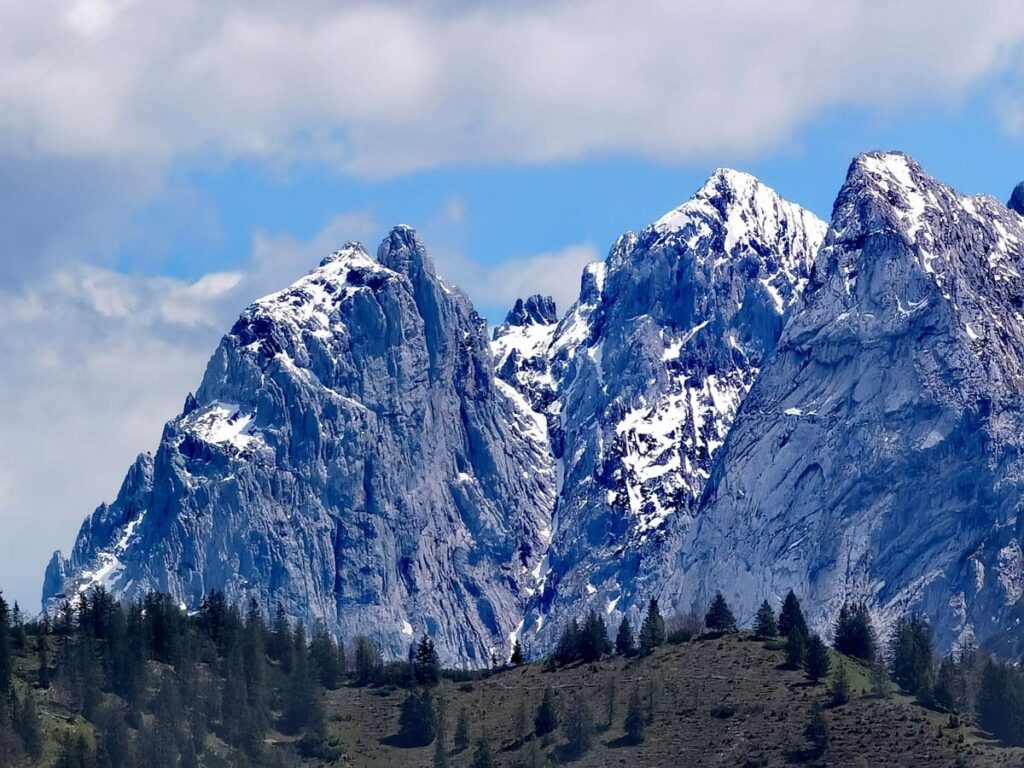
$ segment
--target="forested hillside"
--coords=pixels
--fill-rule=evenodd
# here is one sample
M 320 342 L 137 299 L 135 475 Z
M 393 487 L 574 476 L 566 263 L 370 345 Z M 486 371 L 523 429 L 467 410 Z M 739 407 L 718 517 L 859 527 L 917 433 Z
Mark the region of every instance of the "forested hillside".
M 71 768 L 226 766 L 396 766 L 688 765 L 761 766 L 788 764 L 853 765 L 1017 765 L 1023 758 L 1024 714 L 1024 680 L 1015 667 L 997 663 L 968 643 L 947 659 L 934 657 L 928 624 L 914 615 L 899 623 L 888 642 L 880 643 L 864 605 L 849 604 L 836 617 L 829 642 L 808 630 L 797 596 L 788 595 L 778 616 L 766 600 L 751 631 L 737 631 L 730 607 L 719 594 L 703 616 L 662 616 L 653 599 L 639 628 L 625 620 L 611 631 L 594 612 L 566 626 L 550 659 L 529 664 L 517 642 L 507 662 L 495 655 L 490 670 L 447 670 L 428 636 L 411 645 L 407 660 L 385 660 L 373 640 L 360 636 L 339 644 L 323 627 L 293 626 L 280 611 L 268 617 L 254 604 L 241 611 L 215 592 L 193 616 L 159 593 L 123 607 L 100 588 L 63 606 L 57 614 L 27 621 L 21 610 L 0 601 L 0 755 L 2 765 Z

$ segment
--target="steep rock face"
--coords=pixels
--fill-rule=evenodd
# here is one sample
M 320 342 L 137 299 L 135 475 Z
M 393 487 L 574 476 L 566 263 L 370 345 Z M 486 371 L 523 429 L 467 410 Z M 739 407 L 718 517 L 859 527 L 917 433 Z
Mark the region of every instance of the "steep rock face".
M 1007 205 L 1010 209 L 1019 214 L 1024 215 L 1024 181 L 1016 186 Z
M 491 345 L 498 377 L 511 385 L 528 400 L 535 412 L 545 414 L 556 397 L 556 386 L 551 370 L 549 351 L 552 339 L 557 328 L 557 313 L 554 301 L 550 296 L 533 295 L 525 301 L 519 299 L 508 314 L 504 323 L 495 328 Z
M 821 629 L 846 596 L 868 598 L 882 624 L 909 610 L 923 610 L 934 622 L 940 642 L 947 645 L 968 630 L 984 641 L 1010 615 L 1024 593 L 1021 502 L 1024 387 L 1024 219 L 989 197 L 964 197 L 934 180 L 905 155 L 871 153 L 855 159 L 836 203 L 830 232 L 804 297 L 740 411 L 706 489 L 695 521 L 681 543 L 676 569 L 663 595 L 679 608 L 705 603 L 717 588 L 724 592 L 742 620 L 750 620 L 762 598 L 780 597 L 791 587 L 805 598 L 812 619 Z
M 194 397 L 190 396 L 181 415 L 167 423 L 156 455 L 139 457 L 113 505 L 102 505 L 84 525 L 69 561 L 56 556 L 47 572 L 43 601 L 101 584 L 129 599 L 153 588 L 169 592 L 192 610 L 210 589 L 222 589 L 233 602 L 254 598 L 269 611 L 279 600 L 294 619 L 326 621 L 342 638 L 365 632 L 377 638 L 392 655 L 402 655 L 415 634 L 431 633 L 447 663 L 487 664 L 491 647 L 502 648 L 521 614 L 549 531 L 556 479 L 544 423 L 516 390 L 494 377 L 485 326 L 463 294 L 441 282 L 411 229 L 395 228 L 372 260 L 358 244 L 349 244 L 288 289 L 255 302 L 223 338 Z
M 810 213 L 786 201 L 749 175 L 723 169 L 715 173 L 692 199 L 638 234 L 628 233 L 618 240 L 604 263 L 589 266 L 583 277 L 580 299 L 552 331 L 550 323 L 537 330 L 530 364 L 498 372 L 527 394 L 541 389 L 545 394 L 530 400 L 549 418 L 553 452 L 560 459 L 563 481 L 556 506 L 554 536 L 545 562 L 538 572 L 538 594 L 520 629 L 536 649 L 550 645 L 560 624 L 591 606 L 609 615 L 636 611 L 667 577 L 675 538 L 687 529 L 693 508 L 738 407 L 781 332 L 786 311 L 800 292 L 826 227 Z M 544 386 L 520 373 L 525 369 L 543 370 Z M 496 345 L 512 330 L 511 323 L 498 330 Z

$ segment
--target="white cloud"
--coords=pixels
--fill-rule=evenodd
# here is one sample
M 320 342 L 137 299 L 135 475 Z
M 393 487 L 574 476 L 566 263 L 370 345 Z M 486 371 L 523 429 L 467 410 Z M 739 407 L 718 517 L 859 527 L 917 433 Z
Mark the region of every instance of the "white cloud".
M 439 272 L 447 279 L 466 291 L 480 312 L 496 322 L 502 320 L 506 311 L 510 309 L 516 299 L 538 293 L 554 296 L 560 315 L 578 298 L 582 271 L 585 265 L 600 258 L 598 250 L 591 244 L 574 244 L 561 249 L 512 259 L 496 264 L 485 264 L 457 252 L 435 253 L 435 261 Z
M 901 106 L 911 103 L 957 100 L 969 86 L 1010 65 L 1024 36 L 1024 17 L 1016 0 L 983 0 L 968 4 L 946 0 L 864 0 L 685 3 L 663 0 L 624 4 L 613 0 L 570 0 L 512 5 L 461 3 L 331 3 L 313 0 L 288 5 L 202 0 L 147 2 L 77 0 L 71 5 L 42 0 L 29 15 L 13 0 L 0 4 L 0 135 L 9 150 L 55 155 L 136 157 L 156 161 L 211 148 L 228 156 L 272 158 L 317 157 L 350 172 L 376 176 L 453 163 L 537 162 L 623 152 L 676 161 L 723 153 L 753 153 L 787 140 L 804 121 L 836 105 Z

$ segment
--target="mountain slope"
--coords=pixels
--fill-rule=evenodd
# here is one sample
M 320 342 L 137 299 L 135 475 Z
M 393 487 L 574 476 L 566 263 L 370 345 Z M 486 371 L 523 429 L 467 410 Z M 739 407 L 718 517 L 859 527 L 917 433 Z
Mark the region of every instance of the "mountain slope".
M 358 244 L 349 244 L 289 288 L 252 304 L 221 342 L 194 397 L 189 396 L 182 414 L 167 423 L 156 456 L 139 457 L 113 505 L 102 505 L 84 525 L 68 562 L 56 555 L 47 572 L 44 601 L 101 584 L 129 599 L 153 588 L 168 592 L 192 609 L 210 589 L 223 590 L 234 604 L 254 598 L 269 611 L 280 601 L 293 619 L 323 620 L 342 637 L 372 633 L 391 654 L 403 655 L 414 635 L 428 631 L 449 663 L 487 664 L 491 647 L 502 647 L 521 614 L 550 523 L 555 480 L 544 424 L 515 390 L 494 377 L 485 326 L 464 295 L 442 283 L 413 231 L 399 226 L 384 240 L 374 261 Z
M 846 596 L 869 599 L 883 625 L 908 610 L 922 610 L 931 618 L 943 646 L 969 631 L 983 641 L 1007 620 L 1024 591 L 1020 512 L 1024 459 L 1024 356 L 1024 219 L 989 197 L 964 197 L 933 179 L 904 154 L 870 153 L 856 158 L 836 202 L 830 232 L 802 301 L 738 415 L 709 482 L 694 525 L 686 534 L 665 596 L 680 607 L 721 589 L 747 621 L 762 599 L 797 589 L 819 627 Z
M 553 451 L 560 458 L 564 480 L 558 497 L 552 546 L 538 577 L 540 591 L 524 621 L 523 630 L 540 648 L 550 644 L 559 624 L 590 606 L 608 614 L 635 613 L 667 575 L 676 536 L 687 527 L 718 447 L 724 440 L 739 405 L 782 331 L 785 313 L 799 295 L 826 227 L 810 213 L 788 202 L 747 174 L 721 169 L 691 199 L 638 234 L 622 235 L 604 263 L 592 265 L 584 273 L 579 300 L 556 326 L 507 323 L 496 331 L 494 344 L 499 353 L 528 331 L 531 343 L 518 342 L 519 351 L 500 358 L 499 373 L 520 390 L 548 417 Z

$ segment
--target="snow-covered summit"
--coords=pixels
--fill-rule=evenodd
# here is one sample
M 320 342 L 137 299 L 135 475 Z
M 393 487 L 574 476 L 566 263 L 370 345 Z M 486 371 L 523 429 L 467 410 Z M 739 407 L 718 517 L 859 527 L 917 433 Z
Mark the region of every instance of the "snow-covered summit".
M 547 571 L 540 573 L 535 608 L 524 624 L 525 635 L 555 624 L 541 617 L 581 611 L 580 603 L 626 613 L 648 598 L 646 580 L 669 545 L 665 533 L 672 517 L 687 519 L 740 403 L 782 329 L 784 314 L 801 292 L 826 226 L 810 213 L 786 201 L 750 175 L 722 169 L 711 176 L 694 197 L 637 234 L 629 231 L 617 239 L 605 261 L 585 269 L 579 298 L 553 330 L 546 324 L 514 368 L 496 345 L 498 375 L 523 390 L 548 418 L 553 452 L 561 461 L 563 477 Z M 524 332 L 505 325 L 495 335 L 497 345 L 504 334 Z

